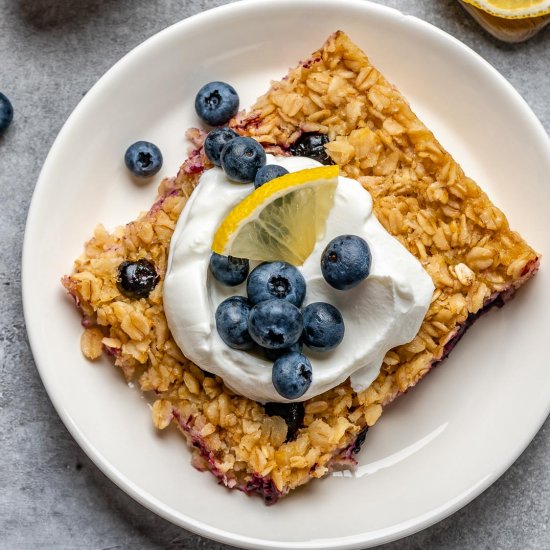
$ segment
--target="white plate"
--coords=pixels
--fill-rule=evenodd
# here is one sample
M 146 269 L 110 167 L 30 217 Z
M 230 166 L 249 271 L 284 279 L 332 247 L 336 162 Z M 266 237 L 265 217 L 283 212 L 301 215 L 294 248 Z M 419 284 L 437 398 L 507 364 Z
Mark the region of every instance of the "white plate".
M 269 86 L 269 80 L 284 75 L 288 68 L 317 48 L 336 29 L 346 30 L 388 78 L 401 89 L 419 115 L 505 212 L 513 225 L 540 251 L 549 255 L 550 147 L 546 134 L 523 100 L 495 70 L 461 43 L 427 23 L 366 1 L 280 0 L 276 2 L 251 1 L 229 5 L 180 22 L 143 43 L 113 67 L 85 97 L 64 126 L 50 152 L 37 185 L 27 223 L 23 263 L 23 286 L 26 323 L 37 366 L 54 406 L 76 440 L 102 471 L 135 499 L 172 522 L 208 537 L 249 548 L 358 548 L 399 538 L 436 522 L 466 504 L 499 477 L 522 452 L 546 418 L 550 405 L 550 371 L 544 352 L 550 328 L 550 271 L 544 269 L 505 309 L 488 314 L 467 334 L 450 358 L 414 390 L 391 406 L 368 436 L 355 473 L 346 472 L 314 482 L 273 507 L 216 485 L 211 475 L 197 472 L 189 463 L 190 454 L 177 432 L 155 433 L 146 399 L 126 387 L 119 373 L 107 363 L 91 364 L 79 354 L 80 318 L 58 281 L 70 268 L 97 221 L 111 228 L 132 218 L 152 203 L 157 181 L 137 188 L 130 180 L 121 159 L 128 143 L 146 138 L 160 145 L 166 160 L 160 176 L 174 175 L 187 150 L 183 130 L 198 123 L 193 110 L 194 93 L 205 82 L 216 79 L 233 82 L 245 107 Z

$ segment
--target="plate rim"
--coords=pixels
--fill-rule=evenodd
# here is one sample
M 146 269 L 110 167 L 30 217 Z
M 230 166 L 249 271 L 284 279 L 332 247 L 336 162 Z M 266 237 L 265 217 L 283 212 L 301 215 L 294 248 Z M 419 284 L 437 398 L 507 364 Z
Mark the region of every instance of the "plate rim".
M 38 339 L 34 334 L 29 290 L 31 283 L 28 266 L 30 262 L 30 231 L 41 197 L 47 190 L 48 173 L 57 150 L 78 120 L 80 114 L 109 83 L 110 77 L 128 61 L 153 44 L 167 39 L 174 34 L 184 33 L 196 25 L 205 24 L 230 12 L 234 15 L 252 8 L 260 9 L 270 4 L 265 0 L 242 0 L 200 12 L 177 22 L 154 34 L 133 48 L 110 67 L 95 83 L 73 110 L 59 131 L 42 166 L 31 200 L 27 217 L 23 242 L 21 275 L 23 310 L 28 339 L 38 373 L 53 406 L 61 420 L 75 441 L 98 468 L 116 485 L 143 506 L 167 520 L 194 533 L 223 543 L 250 548 L 266 549 L 325 548 L 345 550 L 382 544 L 406 537 L 426 528 L 451 515 L 477 497 L 503 475 L 524 451 L 540 429 L 550 413 L 550 399 L 538 423 L 534 423 L 517 445 L 502 469 L 497 469 L 468 491 L 449 501 L 444 505 L 421 516 L 385 529 L 380 533 L 373 531 L 351 536 L 305 542 L 280 542 L 235 534 L 188 517 L 172 509 L 134 483 L 105 459 L 100 451 L 90 443 L 57 399 L 55 390 L 48 380 L 47 369 L 40 359 Z M 400 10 L 366 0 L 279 0 L 279 9 L 306 7 L 319 4 L 332 5 L 341 9 L 354 9 L 367 13 L 378 12 L 393 17 L 406 19 L 408 24 L 418 27 L 421 31 L 434 34 L 460 50 L 498 81 L 500 87 L 520 109 L 539 138 L 550 158 L 550 139 L 543 126 L 525 100 L 506 78 L 479 54 L 455 37 L 416 16 L 403 14 Z

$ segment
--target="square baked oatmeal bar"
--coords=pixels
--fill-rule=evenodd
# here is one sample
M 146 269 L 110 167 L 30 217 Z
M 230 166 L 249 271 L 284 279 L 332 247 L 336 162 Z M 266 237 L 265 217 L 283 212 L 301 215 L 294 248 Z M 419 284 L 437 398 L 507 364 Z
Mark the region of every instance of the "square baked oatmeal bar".
M 136 220 L 110 233 L 99 225 L 80 258 L 76 260 L 72 274 L 63 278 L 63 283 L 83 314 L 82 352 L 92 360 L 107 352 L 128 379 L 137 379 L 142 390 L 154 396 L 153 421 L 160 430 L 175 423 L 193 450 L 193 463 L 197 468 L 210 470 L 225 486 L 261 495 L 270 504 L 313 478 L 321 478 L 335 466 L 352 465 L 369 428 L 375 424 L 386 405 L 413 386 L 446 356 L 471 324 L 492 306 L 502 306 L 539 268 L 539 256 L 508 224 L 506 217 L 462 170 L 410 108 L 403 96 L 372 66 L 363 52 L 342 32 L 337 32 L 317 51 L 272 86 L 247 113 L 241 113 L 230 123 L 240 134 L 253 137 L 273 154 L 308 154 L 304 144 L 315 133 L 316 153 L 339 165 L 344 174 L 359 181 L 373 196 L 375 214 L 384 227 L 420 261 L 436 286 L 430 308 L 415 339 L 387 353 L 377 379 L 366 389 L 356 394 L 348 381 L 306 402 L 289 406 L 263 405 L 231 392 L 220 378 L 203 371 L 184 356 L 172 339 L 163 310 L 163 283 L 171 237 L 179 215 L 204 170 L 212 167 L 201 148 L 205 134 L 197 129 L 187 132 L 195 147 L 175 178 L 163 180 L 153 207 Z M 154 264 L 161 280 L 147 298 L 131 299 L 120 293 L 116 278 L 121 262 L 146 259 Z

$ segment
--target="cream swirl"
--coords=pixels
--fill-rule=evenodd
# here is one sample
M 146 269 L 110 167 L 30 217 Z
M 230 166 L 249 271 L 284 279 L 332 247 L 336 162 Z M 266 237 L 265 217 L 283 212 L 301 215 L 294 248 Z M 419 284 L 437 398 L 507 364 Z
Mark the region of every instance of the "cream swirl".
M 300 269 L 308 285 L 304 305 L 319 301 L 331 303 L 342 312 L 346 328 L 344 339 L 338 347 L 328 353 L 316 353 L 304 348 L 313 366 L 313 379 L 310 388 L 299 400 L 305 400 L 329 390 L 350 377 L 354 390 L 359 391 L 367 387 L 378 375 L 384 356 L 391 348 L 411 341 L 417 333 L 429 306 L 434 288 L 431 279 L 417 259 L 383 228 L 374 215 L 371 196 L 357 181 L 339 176 L 334 205 L 327 220 L 324 238 L 318 240 L 312 253 Z M 231 182 L 220 168 L 213 168 L 204 173 L 181 214 L 171 241 L 169 261 L 164 286 L 164 307 L 172 335 L 185 356 L 206 371 L 219 375 L 232 390 L 256 401 L 287 401 L 276 392 L 271 380 L 272 363 L 257 353 L 231 349 L 219 337 L 215 324 L 215 311 L 220 302 L 233 295 L 246 296 L 246 284 L 235 287 L 224 286 L 212 277 L 208 269 L 212 240 L 217 227 L 232 208 L 254 190 L 252 184 L 238 184 Z M 369 277 L 354 289 L 339 291 L 329 286 L 321 275 L 320 258 L 329 241 L 342 234 L 354 234 L 363 237 L 369 243 L 373 258 Z M 282 165 L 291 172 L 320 165 L 314 160 L 297 157 L 273 157 L 268 155 L 268 163 Z

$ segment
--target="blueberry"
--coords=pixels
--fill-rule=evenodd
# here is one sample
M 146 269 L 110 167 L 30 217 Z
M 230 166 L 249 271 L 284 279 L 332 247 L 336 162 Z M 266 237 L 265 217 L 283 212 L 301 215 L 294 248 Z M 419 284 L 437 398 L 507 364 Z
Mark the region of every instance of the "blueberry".
M 275 361 L 277 359 L 282 355 L 286 353 L 293 352 L 302 353 L 303 343 L 299 341 L 287 348 L 275 349 L 263 348 L 263 351 L 266 358 L 271 361 Z
M 221 166 L 229 178 L 240 183 L 248 183 L 253 182 L 257 172 L 266 163 L 266 155 L 264 149 L 258 142 L 251 138 L 247 137 L 236 137 L 225 145 L 221 152 Z
M 294 439 L 297 431 L 302 427 L 305 414 L 304 406 L 302 402 L 288 403 L 281 403 L 269 402 L 264 405 L 265 413 L 270 416 L 280 416 L 286 423 L 288 427 L 286 442 L 290 441 Z
M 215 165 L 220 166 L 221 162 L 220 159 L 221 151 L 226 144 L 239 135 L 236 132 L 226 126 L 221 128 L 216 128 L 209 132 L 204 142 L 204 151 L 209 160 Z
M 240 296 L 233 296 L 223 301 L 218 307 L 215 314 L 216 328 L 222 340 L 231 348 L 241 350 L 247 350 L 252 348 L 254 344 L 248 332 L 248 321 L 250 313 L 250 304 L 246 299 Z
M 213 126 L 218 126 L 226 123 L 237 113 L 239 105 L 239 98 L 235 89 L 230 85 L 226 83 L 218 81 L 214 81 L 207 84 L 202 87 L 197 94 L 195 100 L 195 109 L 198 116 L 206 123 Z
M 246 280 L 249 270 L 249 263 L 248 259 L 235 258 L 231 256 L 223 256 L 213 252 L 210 258 L 210 269 L 213 276 L 219 281 L 228 286 L 236 286 L 242 283 Z
M 325 165 L 330 165 L 334 163 L 326 151 L 324 145 L 329 142 L 328 135 L 316 133 L 303 133 L 290 147 L 290 151 L 293 156 L 300 156 L 312 158 Z
M 162 154 L 159 148 L 152 143 L 145 141 L 138 141 L 129 146 L 126 151 L 124 159 L 127 167 L 133 174 L 139 177 L 149 177 L 158 173 L 162 166 L 163 162 Z
M 372 257 L 369 246 L 365 240 L 358 236 L 352 235 L 342 235 L 332 240 L 327 246 L 324 251 L 321 258 L 321 268 L 323 276 L 330 285 L 339 290 L 347 290 L 356 286 L 368 276 L 370 271 Z
M 254 181 L 254 185 L 256 189 L 260 187 L 264 184 L 273 179 L 277 178 L 281 176 L 290 173 L 284 167 L 277 165 L 266 165 L 261 167 L 256 174 Z
M 275 298 L 285 300 L 300 308 L 304 299 L 306 291 L 306 283 L 304 277 L 297 268 L 285 262 L 276 261 L 263 263 L 256 267 L 251 273 L 248 279 L 247 286 L 247 294 L 252 304 L 256 304 L 262 301 Z
M 312 367 L 310 362 L 304 355 L 297 353 L 288 353 L 276 360 L 273 366 L 272 373 L 272 382 L 277 392 L 283 397 L 287 399 L 296 399 L 302 396 L 307 390 L 311 384 L 312 378 Z
M 361 448 L 365 441 L 368 430 L 368 427 L 365 427 L 357 436 L 351 447 L 351 451 L 353 454 L 357 454 L 360 452 Z
M 304 328 L 302 339 L 305 345 L 314 351 L 323 352 L 330 351 L 340 344 L 344 336 L 344 322 L 341 314 L 337 308 L 330 304 L 322 302 L 316 302 L 307 306 L 302 312 L 303 316 Z
M 298 308 L 285 300 L 274 299 L 261 302 L 252 307 L 248 321 L 248 328 L 250 335 L 254 341 L 264 348 L 274 349 L 287 348 L 296 343 L 300 338 L 303 328 L 303 323 L 302 316 Z
M 125 261 L 120 264 L 118 269 L 117 286 L 121 293 L 130 298 L 137 299 L 147 297 L 159 282 L 160 277 L 157 273 L 153 263 L 145 259 L 141 259 L 136 261 Z
M 10 125 L 13 119 L 13 108 L 11 103 L 9 99 L 2 93 L 0 93 L 0 134 L 1 136 L 4 132 Z

